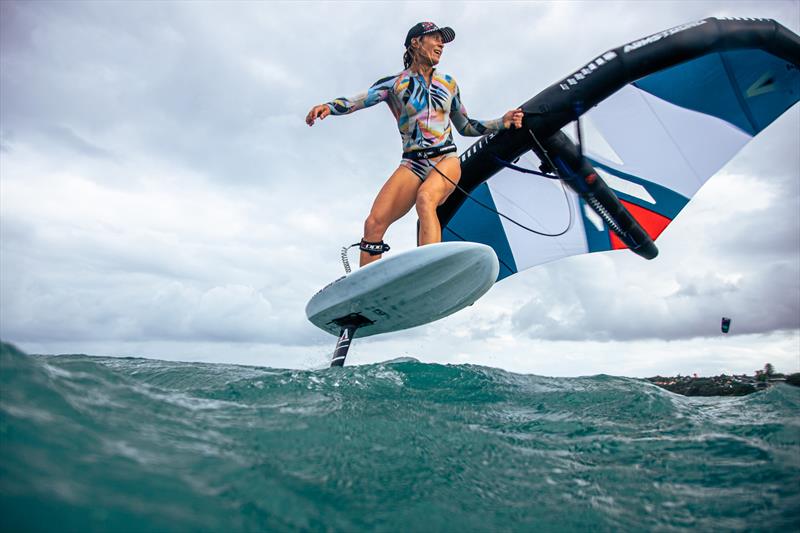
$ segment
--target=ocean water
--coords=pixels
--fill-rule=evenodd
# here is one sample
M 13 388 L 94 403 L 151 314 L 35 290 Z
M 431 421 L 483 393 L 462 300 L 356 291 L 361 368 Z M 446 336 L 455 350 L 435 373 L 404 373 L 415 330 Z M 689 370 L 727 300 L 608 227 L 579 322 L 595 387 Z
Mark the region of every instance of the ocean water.
M 800 388 L 782 385 L 741 398 L 686 398 L 669 393 L 641 380 L 607 376 L 555 378 L 516 374 L 487 367 L 426 364 L 411 360 L 316 371 L 82 356 L 28 356 L 5 343 L 0 350 L 0 530 L 9 531 L 674 531 L 798 530 L 800 526 Z

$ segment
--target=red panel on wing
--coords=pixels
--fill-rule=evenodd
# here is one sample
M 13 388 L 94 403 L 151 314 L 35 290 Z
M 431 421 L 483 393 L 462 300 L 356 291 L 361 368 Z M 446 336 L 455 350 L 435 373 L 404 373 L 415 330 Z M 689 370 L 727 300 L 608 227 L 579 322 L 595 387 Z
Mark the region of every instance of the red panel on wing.
M 645 230 L 654 241 L 663 231 L 672 220 L 648 209 L 647 209 L 623 200 L 620 200 L 623 205 Z M 610 231 L 610 236 L 612 249 L 623 249 L 627 247 L 615 233 Z

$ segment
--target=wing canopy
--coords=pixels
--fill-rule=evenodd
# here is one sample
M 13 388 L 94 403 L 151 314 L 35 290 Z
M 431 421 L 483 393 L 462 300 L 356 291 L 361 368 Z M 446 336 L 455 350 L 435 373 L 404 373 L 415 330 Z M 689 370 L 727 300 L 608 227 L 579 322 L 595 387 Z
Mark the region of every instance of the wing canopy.
M 542 143 L 572 121 L 581 116 L 584 154 L 599 176 L 612 189 L 624 207 L 654 241 L 710 177 L 719 171 L 743 146 L 800 100 L 800 37 L 770 20 L 719 20 L 713 18 L 665 31 L 607 52 L 576 73 L 523 104 L 526 115 L 524 132 L 506 132 L 481 139 L 462 155 L 462 184 L 475 200 L 455 192 L 439 210 L 444 240 L 469 240 L 493 246 L 501 262 L 500 279 L 527 268 L 572 255 L 618 249 L 627 247 L 583 197 L 558 181 L 534 177 L 501 167 L 496 159 L 517 160 L 518 165 L 535 169 L 541 165 Z

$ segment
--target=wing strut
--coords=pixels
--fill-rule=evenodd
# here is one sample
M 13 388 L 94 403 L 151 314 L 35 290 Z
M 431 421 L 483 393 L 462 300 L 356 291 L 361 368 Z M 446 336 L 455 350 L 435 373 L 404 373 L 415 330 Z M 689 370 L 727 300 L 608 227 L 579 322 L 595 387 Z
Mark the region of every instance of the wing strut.
M 604 221 L 614 233 L 618 235 L 631 251 L 647 259 L 654 259 L 658 254 L 658 250 L 651 237 L 623 205 L 613 191 L 597 173 L 594 168 L 582 154 L 580 148 L 573 143 L 564 133 L 559 131 L 541 144 L 545 154 L 538 154 L 543 161 L 551 160 L 558 174 Z

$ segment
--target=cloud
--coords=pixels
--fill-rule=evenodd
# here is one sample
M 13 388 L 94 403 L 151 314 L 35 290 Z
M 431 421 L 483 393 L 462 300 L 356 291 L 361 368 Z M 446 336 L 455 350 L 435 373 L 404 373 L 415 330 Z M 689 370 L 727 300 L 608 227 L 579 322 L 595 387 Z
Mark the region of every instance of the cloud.
M 515 332 L 535 339 L 620 341 L 653 339 L 670 340 L 715 337 L 719 335 L 719 321 L 722 316 L 734 317 L 737 332 L 765 334 L 796 329 L 800 323 L 800 296 L 797 291 L 800 272 L 797 261 L 773 262 L 766 268 L 742 269 L 731 272 L 701 269 L 680 271 L 672 278 L 648 281 L 647 269 L 626 276 L 613 260 L 587 259 L 563 267 L 547 267 L 533 296 L 510 316 Z

